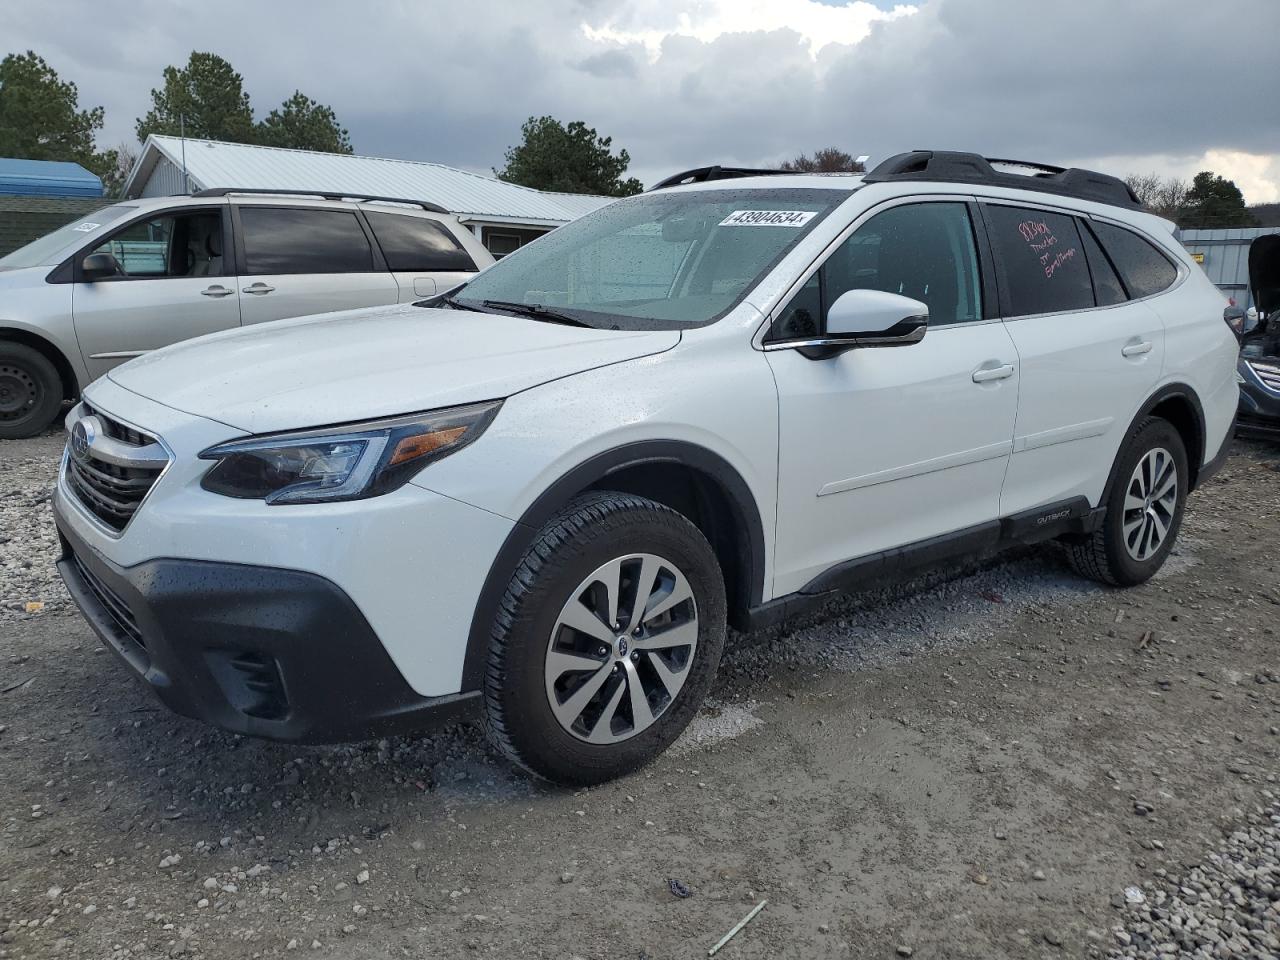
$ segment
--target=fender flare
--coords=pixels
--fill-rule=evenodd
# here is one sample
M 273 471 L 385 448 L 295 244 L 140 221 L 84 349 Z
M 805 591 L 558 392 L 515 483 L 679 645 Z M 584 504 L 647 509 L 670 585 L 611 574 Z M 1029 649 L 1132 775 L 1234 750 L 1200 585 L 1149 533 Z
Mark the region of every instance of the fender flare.
M 656 463 L 677 463 L 707 475 L 726 491 L 739 520 L 749 553 L 748 576 L 748 604 L 753 607 L 761 602 L 764 588 L 765 544 L 763 526 L 755 499 L 741 474 L 726 459 L 706 448 L 687 441 L 652 440 L 627 443 L 594 456 L 570 470 L 549 486 L 530 505 L 512 528 L 491 564 L 473 611 L 464 659 L 461 691 L 470 691 L 482 688 L 492 624 L 510 579 L 541 527 L 576 495 L 614 473 L 634 466 Z
M 1136 427 L 1161 403 L 1170 399 L 1179 398 L 1187 401 L 1194 413 L 1201 449 L 1201 462 L 1190 465 L 1192 475 L 1188 487 L 1188 493 L 1196 488 L 1199 475 L 1204 465 L 1203 460 L 1204 448 L 1207 436 L 1207 429 L 1202 404 L 1194 388 L 1183 382 L 1174 382 L 1163 385 L 1148 397 L 1131 421 L 1124 434 L 1125 439 L 1131 436 Z M 1117 479 L 1116 470 L 1119 456 L 1113 463 L 1098 506 L 1099 510 L 1108 502 Z

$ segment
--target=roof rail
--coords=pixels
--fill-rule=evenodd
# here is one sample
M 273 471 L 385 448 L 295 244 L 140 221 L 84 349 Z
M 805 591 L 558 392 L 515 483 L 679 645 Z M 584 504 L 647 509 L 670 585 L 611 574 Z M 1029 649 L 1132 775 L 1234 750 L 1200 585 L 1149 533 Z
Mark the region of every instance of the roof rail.
M 1078 168 L 1064 168 L 1023 161 L 985 158 L 975 153 L 918 150 L 896 155 L 884 160 L 863 177 L 865 183 L 905 181 L 934 181 L 978 184 L 1049 193 L 1140 210 L 1143 206 L 1128 185 L 1114 176 Z M 1026 168 L 1031 173 L 1025 174 L 998 171 L 994 167 L 998 165 Z
M 759 169 L 713 165 L 689 170 L 668 177 L 650 188 L 648 192 L 688 184 L 736 178 L 774 175 L 791 175 L 799 171 L 772 169 Z
M 313 197 L 329 200 L 352 200 L 397 203 L 415 206 L 432 213 L 449 214 L 450 210 L 433 203 L 413 199 L 345 192 L 328 192 L 312 190 L 297 190 L 266 188 L 252 188 L 220 187 L 198 191 L 191 196 L 200 198 L 221 197 L 232 195 L 269 195 Z

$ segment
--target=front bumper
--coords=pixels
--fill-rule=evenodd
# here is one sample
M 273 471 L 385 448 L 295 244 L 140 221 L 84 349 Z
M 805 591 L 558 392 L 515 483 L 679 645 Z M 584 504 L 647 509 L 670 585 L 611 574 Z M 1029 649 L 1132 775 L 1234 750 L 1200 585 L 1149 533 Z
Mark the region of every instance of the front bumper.
M 101 640 L 174 711 L 241 734 L 293 742 L 340 742 L 420 729 L 438 720 L 470 714 L 479 703 L 478 693 L 422 697 L 410 687 L 357 607 L 338 586 L 316 574 L 268 567 L 194 560 L 156 559 L 125 569 L 101 556 L 65 524 L 59 523 L 63 552 L 57 566 L 73 598 Z

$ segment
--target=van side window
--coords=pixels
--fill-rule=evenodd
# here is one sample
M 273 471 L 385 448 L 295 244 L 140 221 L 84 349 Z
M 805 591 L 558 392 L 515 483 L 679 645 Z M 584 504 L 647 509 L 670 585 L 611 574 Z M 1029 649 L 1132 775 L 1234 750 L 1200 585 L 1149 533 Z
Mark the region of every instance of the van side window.
M 452 235 L 437 222 L 423 217 L 366 211 L 366 217 L 391 271 L 398 272 L 464 271 L 475 272 L 477 268 L 473 260 Z
M 1132 231 L 1111 224 L 1094 221 L 1092 226 L 1101 244 L 1112 260 L 1131 297 L 1135 299 L 1150 296 L 1166 289 L 1176 280 L 1177 270 L 1166 256 L 1159 252 L 1151 243 Z
M 1037 209 L 988 204 L 984 208 L 989 226 L 989 235 L 999 263 L 1001 284 L 1008 297 L 1004 315 L 1012 317 L 1087 309 L 1096 305 L 1085 252 L 1073 217 Z
M 264 275 L 373 272 L 372 249 L 355 213 L 338 210 L 244 206 L 240 210 L 247 275 Z
M 1082 226 L 1077 222 L 1093 281 L 1096 302 L 1098 306 L 1107 306 L 1125 302 L 1128 298 L 1113 266 L 1086 223 Z
M 119 278 L 137 279 L 224 276 L 222 213 L 217 209 L 194 213 L 164 215 L 134 222 L 103 241 L 91 252 L 109 254 L 115 258 L 120 268 Z
M 896 206 L 870 218 L 843 242 L 786 306 L 769 333 L 769 340 L 804 339 L 825 332 L 827 312 L 838 297 L 852 289 L 868 289 L 896 293 L 926 303 L 931 327 L 974 321 L 982 318 L 981 292 L 978 259 L 971 220 L 966 205 L 958 202 L 927 202 Z

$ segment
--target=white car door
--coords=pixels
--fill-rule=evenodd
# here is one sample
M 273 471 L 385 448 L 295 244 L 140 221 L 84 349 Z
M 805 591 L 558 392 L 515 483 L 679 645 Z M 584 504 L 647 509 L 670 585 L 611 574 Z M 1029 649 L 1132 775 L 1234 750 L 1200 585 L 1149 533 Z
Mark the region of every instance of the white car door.
M 366 205 L 363 211 L 381 252 L 398 285 L 400 302 L 410 302 L 444 292 L 472 278 L 479 269 L 478 260 L 487 265 L 493 261 L 477 240 L 468 237 L 466 246 L 444 223 L 427 215 L 376 210 Z
M 77 256 L 72 293 L 73 324 L 90 378 L 97 378 L 115 366 L 141 354 L 183 340 L 237 326 L 241 321 L 234 269 L 224 253 L 224 238 L 228 230 L 225 203 L 159 213 L 134 221 Z M 92 252 L 113 256 L 118 268 L 115 275 L 88 281 L 81 268 L 84 257 Z
M 246 325 L 298 316 L 397 303 L 399 286 L 375 251 L 357 211 L 319 207 L 296 207 L 246 203 L 235 205 L 242 323 Z
M 1013 452 L 1002 498 L 1002 510 L 1006 515 L 1084 497 L 1096 506 L 1130 421 L 1160 379 L 1165 347 L 1163 321 L 1147 303 L 1129 299 L 1112 265 L 1086 224 L 1067 212 L 989 201 L 982 207 L 997 264 L 1006 325 L 1015 343 L 1021 367 L 1020 399 Z
M 1010 453 L 1018 394 L 1018 369 L 1013 343 L 984 294 L 970 205 L 952 198 L 946 201 L 904 201 L 867 216 L 776 316 L 765 345 L 780 396 L 779 479 L 774 596 L 793 592 L 844 561 L 874 557 L 882 552 L 940 537 L 940 550 L 994 540 L 998 527 L 1000 490 Z M 810 360 L 786 342 L 821 334 L 825 311 L 843 291 L 856 288 L 886 290 L 925 302 L 930 308 L 929 329 L 921 342 L 897 347 L 853 349 L 826 360 Z

